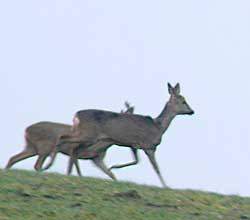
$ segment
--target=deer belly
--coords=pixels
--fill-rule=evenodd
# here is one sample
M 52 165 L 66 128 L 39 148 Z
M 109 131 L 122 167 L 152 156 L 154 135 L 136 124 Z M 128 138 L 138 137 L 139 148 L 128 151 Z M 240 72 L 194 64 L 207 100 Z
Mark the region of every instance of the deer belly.
M 98 156 L 98 153 L 96 151 L 92 151 L 88 150 L 85 149 L 85 150 L 78 153 L 78 158 L 83 159 L 90 159 Z

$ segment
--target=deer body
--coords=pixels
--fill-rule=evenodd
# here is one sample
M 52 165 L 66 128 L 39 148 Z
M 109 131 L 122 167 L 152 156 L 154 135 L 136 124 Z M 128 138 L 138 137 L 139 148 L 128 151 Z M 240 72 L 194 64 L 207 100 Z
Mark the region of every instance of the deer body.
M 24 150 L 20 153 L 11 157 L 6 167 L 7 169 L 11 167 L 16 163 L 22 160 L 38 155 L 38 158 L 36 162 L 34 167 L 37 171 L 41 170 L 43 164 L 46 159 L 51 153 L 55 146 L 60 136 L 67 135 L 71 133 L 72 127 L 69 125 L 59 123 L 51 122 L 38 122 L 26 128 L 25 133 L 25 139 L 26 145 Z M 105 152 L 96 152 L 86 149 L 78 153 L 78 159 L 91 159 L 100 169 L 100 162 L 101 164 L 105 155 Z M 60 152 L 66 155 L 70 155 L 70 150 L 72 149 L 68 146 L 74 144 L 69 144 L 67 145 L 62 145 Z M 75 165 L 77 169 L 78 175 L 81 176 L 81 172 L 77 161 L 75 161 Z M 114 179 L 115 179 L 114 175 L 109 171 L 109 176 Z
M 148 116 L 144 116 L 133 114 L 123 114 L 100 110 L 84 110 L 76 113 L 76 116 L 80 122 L 77 128 L 81 133 L 82 140 L 87 139 L 92 140 L 92 144 L 99 141 L 104 140 L 113 144 L 130 147 L 131 146 L 136 148 L 143 149 L 149 148 L 153 146 L 157 146 L 160 142 L 161 137 L 160 132 L 160 128 L 159 124 L 155 122 L 152 118 Z

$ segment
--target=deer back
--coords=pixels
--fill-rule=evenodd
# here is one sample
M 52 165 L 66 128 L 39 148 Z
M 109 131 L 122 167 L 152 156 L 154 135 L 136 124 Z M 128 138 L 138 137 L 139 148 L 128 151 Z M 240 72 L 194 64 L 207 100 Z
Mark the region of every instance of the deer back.
M 51 122 L 38 122 L 26 128 L 26 137 L 27 141 L 33 145 L 36 149 L 37 152 L 49 152 L 55 145 L 58 139 L 61 135 L 67 134 L 71 132 L 71 126 L 69 125 L 59 123 Z

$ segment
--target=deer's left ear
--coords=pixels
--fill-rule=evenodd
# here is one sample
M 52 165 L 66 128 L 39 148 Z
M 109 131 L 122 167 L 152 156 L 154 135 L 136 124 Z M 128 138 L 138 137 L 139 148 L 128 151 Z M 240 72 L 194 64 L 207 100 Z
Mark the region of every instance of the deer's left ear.
M 174 88 L 170 85 L 172 84 L 168 83 L 168 90 L 170 95 L 172 95 L 174 92 Z
M 177 83 L 174 89 L 175 94 L 179 95 L 180 93 L 180 85 L 181 84 Z

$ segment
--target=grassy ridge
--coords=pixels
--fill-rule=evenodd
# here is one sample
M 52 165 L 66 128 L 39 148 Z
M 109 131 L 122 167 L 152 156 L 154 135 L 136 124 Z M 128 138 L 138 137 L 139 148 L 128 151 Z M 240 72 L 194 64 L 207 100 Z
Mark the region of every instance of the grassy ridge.
M 63 219 L 74 220 L 78 219 L 93 220 L 178 220 L 212 220 L 223 219 L 227 220 L 246 219 L 250 219 L 250 198 L 245 198 L 237 196 L 224 196 L 218 194 L 187 190 L 175 190 L 163 189 L 155 187 L 143 186 L 130 183 L 120 182 L 114 182 L 100 179 L 88 178 L 69 177 L 57 174 L 41 174 L 29 171 L 14 170 L 10 171 L 6 171 L 0 170 L 0 220 L 7 220 L 11 219 L 15 220 L 44 219 Z

